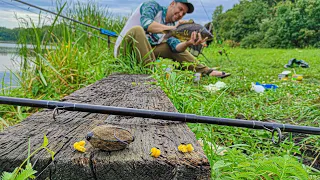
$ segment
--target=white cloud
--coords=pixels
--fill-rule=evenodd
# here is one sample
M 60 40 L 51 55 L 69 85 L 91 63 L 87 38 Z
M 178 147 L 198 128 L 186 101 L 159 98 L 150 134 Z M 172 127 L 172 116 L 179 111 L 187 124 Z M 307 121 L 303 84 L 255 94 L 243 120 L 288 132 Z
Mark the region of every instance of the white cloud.
M 31 22 L 30 21 L 29 19 L 33 19 L 32 20 L 36 26 L 39 22 L 39 16 L 40 15 L 29 12 L 22 11 L 16 10 L 15 12 L 11 11 L 8 11 L 0 10 L 1 17 L 0 18 L 0 26 L 4 27 L 11 28 L 19 27 L 19 20 L 15 17 L 18 17 L 20 20 L 25 19 L 27 22 Z M 42 15 L 41 22 L 39 23 L 44 24 L 50 24 L 48 23 L 52 20 L 48 18 L 47 17 L 46 19 L 44 15 Z
M 119 15 L 127 15 L 132 13 L 132 12 L 136 9 L 127 7 L 123 8 L 123 7 L 121 8 L 115 7 L 113 8 L 109 8 L 109 11 L 114 14 Z

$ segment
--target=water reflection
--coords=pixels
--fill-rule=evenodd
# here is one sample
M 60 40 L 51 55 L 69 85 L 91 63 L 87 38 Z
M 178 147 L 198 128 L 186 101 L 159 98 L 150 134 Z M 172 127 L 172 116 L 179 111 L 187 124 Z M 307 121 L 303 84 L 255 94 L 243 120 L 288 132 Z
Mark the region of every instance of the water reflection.
M 18 54 L 16 53 L 0 52 L 0 72 L 7 71 L 10 69 L 10 70 L 14 70 L 14 71 L 19 69 L 19 66 L 20 62 L 18 56 Z
M 0 49 L 0 56 L 6 56 L 7 57 L 8 56 L 9 57 L 13 55 L 17 55 L 17 52 L 15 51 L 1 51 L 1 47 Z
M 10 70 L 16 72 L 14 73 L 18 73 L 21 60 L 19 56 L 18 55 L 18 44 L 2 43 L 0 43 L 0 89 L 1 87 L 1 82 L 5 81 L 5 84 L 12 84 L 12 81 L 15 85 L 17 81 L 16 80 L 12 75 L 10 78 Z M 56 49 L 56 47 L 54 46 L 52 46 L 48 45 L 50 46 L 41 46 L 41 48 L 52 49 Z M 29 49 L 33 49 L 34 46 L 32 45 L 27 45 L 28 50 Z
M 20 64 L 17 52 L 17 48 L 16 44 L 0 43 L 0 87 L 1 89 L 3 85 L 6 86 L 15 86 L 17 85 L 17 81 L 16 77 L 12 74 L 9 72 L 12 71 L 14 72 L 19 70 L 19 64 Z
M 8 52 L 4 52 L 0 51 L 0 56 L 8 56 L 9 53 Z
M 6 48 L 7 49 L 17 49 L 18 48 L 18 44 L 12 43 L 0 43 L 0 49 Z M 31 49 L 34 47 L 31 45 L 27 45 L 27 48 Z

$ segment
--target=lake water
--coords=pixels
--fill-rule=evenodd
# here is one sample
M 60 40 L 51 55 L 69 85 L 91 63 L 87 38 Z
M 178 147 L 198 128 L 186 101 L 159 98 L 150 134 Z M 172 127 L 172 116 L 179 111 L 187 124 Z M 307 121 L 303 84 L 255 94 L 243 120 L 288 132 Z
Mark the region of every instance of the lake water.
M 16 72 L 18 72 L 19 68 L 19 62 L 16 60 L 13 59 L 18 59 L 17 52 L 17 45 L 15 44 L 4 43 L 0 43 L 0 85 L 0 89 L 2 86 L 2 82 L 4 82 L 4 84 L 9 85 L 15 86 L 16 85 L 16 81 L 14 77 L 10 76 L 10 70 Z
M 11 71 L 18 73 L 20 64 L 20 59 L 17 53 L 18 44 L 5 43 L 1 43 L 0 41 L 0 89 L 2 86 L 3 81 L 5 85 L 16 86 L 17 82 L 13 74 L 9 75 Z M 41 48 L 51 49 L 55 49 L 55 47 L 54 46 L 50 46 L 44 47 L 46 46 L 41 46 Z M 29 49 L 33 49 L 33 45 L 27 45 L 28 50 Z

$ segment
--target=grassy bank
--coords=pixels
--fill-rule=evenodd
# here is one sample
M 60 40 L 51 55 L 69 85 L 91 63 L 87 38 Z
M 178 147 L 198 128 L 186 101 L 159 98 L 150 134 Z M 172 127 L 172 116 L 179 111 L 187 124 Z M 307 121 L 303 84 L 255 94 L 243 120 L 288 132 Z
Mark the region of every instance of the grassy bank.
M 64 23 L 60 22 L 52 25 L 48 32 L 44 32 L 34 24 L 30 23 L 33 28 L 31 32 L 20 33 L 20 55 L 24 58 L 20 70 L 21 74 L 17 74 L 21 88 L 13 89 L 7 88 L 1 90 L 1 95 L 39 99 L 50 99 L 57 100 L 114 72 L 135 73 L 148 73 L 156 79 L 158 84 L 172 101 L 179 112 L 218 117 L 233 118 L 314 126 L 319 127 L 320 103 L 319 95 L 320 89 L 320 67 L 316 66 L 318 49 L 292 49 L 288 50 L 268 49 L 248 49 L 230 48 L 225 45 L 213 45 L 208 47 L 204 53 L 210 62 L 200 57 L 200 61 L 210 66 L 218 66 L 222 70 L 232 73 L 231 77 L 222 80 L 211 77 L 203 77 L 199 83 L 193 83 L 193 73 L 175 69 L 167 80 L 163 67 L 175 65 L 170 61 L 164 60 L 156 64 L 157 68 L 153 72 L 138 65 L 131 67 L 130 63 L 135 62 L 134 56 L 122 57 L 118 59 L 113 58 L 113 48 L 109 49 L 106 41 L 79 30 L 92 31 L 95 35 L 99 35 L 90 29 L 75 25 L 75 29 Z M 201 143 L 211 165 L 213 179 L 316 179 L 320 177 L 319 172 L 311 167 L 320 167 L 316 159 L 320 152 L 320 143 L 318 137 L 286 133 L 282 143 L 278 146 L 271 143 L 271 133 L 267 131 L 199 124 L 188 124 Z M 127 19 L 114 17 L 105 10 L 94 6 L 84 6 L 76 5 L 67 16 L 101 27 L 108 27 L 108 30 L 119 32 Z M 24 107 L 0 106 L 0 129 L 16 124 L 37 110 Z M 309 63 L 310 67 L 306 69 L 300 68 L 288 69 L 303 75 L 304 79 L 300 82 L 290 80 L 286 81 L 279 81 L 277 75 L 286 69 L 282 67 L 292 58 L 302 59 Z M 251 82 L 276 84 L 279 88 L 275 91 L 267 91 L 263 93 L 257 93 L 251 89 Z M 227 88 L 214 92 L 208 92 L 204 86 L 220 81 L 226 82 Z M 43 49 L 41 45 L 50 45 L 56 47 L 55 49 Z M 33 50 L 29 50 L 24 46 L 30 43 L 34 45 Z M 26 20 L 20 23 L 27 26 Z M 220 50 L 225 53 L 220 54 Z

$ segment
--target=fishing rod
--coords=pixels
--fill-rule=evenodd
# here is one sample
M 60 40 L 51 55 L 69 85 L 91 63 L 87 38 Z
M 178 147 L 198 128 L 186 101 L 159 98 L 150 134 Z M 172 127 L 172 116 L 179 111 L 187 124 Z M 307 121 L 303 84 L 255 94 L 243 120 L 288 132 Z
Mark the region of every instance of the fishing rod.
M 50 13 L 55 15 L 66 19 L 77 23 L 91 28 L 99 31 L 101 35 L 102 34 L 108 36 L 108 45 L 110 48 L 110 42 L 111 44 L 110 37 L 117 37 L 118 35 L 114 32 L 101 28 L 85 23 L 68 17 L 48 10 L 37 6 L 20 0 L 13 0 L 15 1 L 26 5 L 43 11 Z
M 95 37 L 99 38 L 108 42 L 108 39 L 102 37 L 94 34 L 94 33 L 78 28 L 69 24 L 68 26 L 74 30 L 79 30 L 79 31 L 87 33 L 89 35 L 91 35 Z M 15 7 L 21 9 L 38 15 L 39 14 L 28 9 L 22 8 L 18 6 L 11 3 L 6 2 L 2 0 L 0 0 L 0 1 L 4 3 Z M 54 20 L 54 18 L 48 17 L 46 17 L 40 14 L 41 17 L 51 20 Z
M 287 132 L 292 132 L 299 133 L 320 135 L 320 128 L 314 127 L 275 123 L 249 120 L 232 119 L 226 118 L 221 118 L 206 116 L 201 116 L 193 114 L 189 114 L 172 112 L 158 111 L 141 109 L 107 106 L 86 104 L 82 103 L 76 103 L 53 101 L 42 100 L 38 100 L 23 98 L 16 98 L 10 97 L 0 96 L 0 104 L 24 106 L 43 108 L 52 109 L 56 110 L 61 109 L 69 111 L 75 111 L 95 113 L 129 116 L 147 118 L 168 120 L 175 121 L 179 121 L 193 123 L 198 123 L 213 124 L 239 127 L 255 129 L 263 129 L 272 132 L 272 141 L 277 144 L 279 144 L 282 136 L 280 131 Z M 278 141 L 276 142 L 273 135 L 277 132 L 278 134 Z

